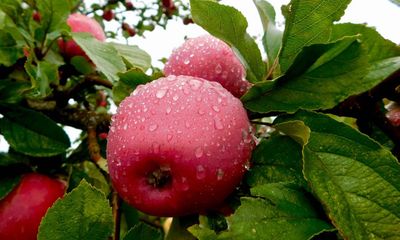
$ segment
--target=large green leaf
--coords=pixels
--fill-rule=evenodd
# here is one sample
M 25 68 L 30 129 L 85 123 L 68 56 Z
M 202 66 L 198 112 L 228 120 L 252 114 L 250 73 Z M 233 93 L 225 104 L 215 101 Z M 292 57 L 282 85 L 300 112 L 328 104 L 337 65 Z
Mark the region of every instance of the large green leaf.
M 136 46 L 132 46 L 123 44 L 114 43 L 110 43 L 118 52 L 120 56 L 124 58 L 129 64 L 131 69 L 132 68 L 138 68 L 144 71 L 151 67 L 151 57 L 148 53 Z
M 290 69 L 282 76 L 273 81 L 267 81 L 255 84 L 242 98 L 246 107 L 251 110 L 257 112 L 264 112 L 279 111 L 294 112 L 299 109 L 327 109 L 331 108 L 351 95 L 365 91 L 375 84 L 363 80 L 367 72 L 368 61 L 364 50 L 361 44 L 356 37 L 347 37 L 343 39 L 329 44 L 318 44 L 307 47 L 303 49 Z
M 251 161 L 252 165 L 251 170 L 246 175 L 246 181 L 251 187 L 268 183 L 285 182 L 290 182 L 295 183 L 300 186 L 306 186 L 302 173 L 302 147 L 288 136 L 276 136 L 269 139 L 261 141 L 253 152 Z
M 301 51 L 303 47 L 319 43 L 324 43 L 328 42 L 332 30 L 333 22 L 340 19 L 351 0 L 316 0 L 312 1 L 302 0 L 292 0 L 288 5 L 283 8 L 283 13 L 286 19 L 285 30 L 283 35 L 282 48 L 280 59 L 281 70 L 285 72 L 287 71 L 297 56 Z
M 253 0 L 256 6 L 260 16 L 263 26 L 264 31 L 263 40 L 263 45 L 268 57 L 268 72 L 275 71 L 278 67 L 278 63 L 277 59 L 282 43 L 283 32 L 276 27 L 275 18 L 276 13 L 272 5 L 268 2 L 264 0 Z
M 60 31 L 60 29 L 67 29 L 67 25 L 66 21 L 70 13 L 70 7 L 68 1 L 62 0 L 64 1 L 56 0 L 39 0 L 41 1 L 36 1 L 36 5 L 41 15 L 41 23 L 46 33 L 50 33 L 56 31 Z
M 314 193 L 325 208 L 333 222 L 345 239 L 400 239 L 400 233 L 400 183 L 400 166 L 396 158 L 384 147 L 346 124 L 340 123 L 325 115 L 304 111 L 300 111 L 293 116 L 278 118 L 278 122 L 289 120 L 301 120 L 312 130 L 308 144 L 304 146 L 304 174 Z
M 77 33 L 72 33 L 73 40 L 84 50 L 87 55 L 93 62 L 96 66 L 110 81 L 114 82 L 119 79 L 117 74 L 126 70 L 126 68 L 121 56 L 119 54 L 117 50 L 110 44 L 99 41 L 89 34 L 87 33 L 75 32 Z
M 311 237 L 324 231 L 329 231 L 333 229 L 331 225 L 320 218 L 318 213 L 310 202 L 305 193 L 300 189 L 296 187 L 279 183 L 269 184 L 261 185 L 252 189 L 251 192 L 254 197 L 241 197 L 241 205 L 231 217 L 228 217 L 229 226 L 229 230 L 222 233 L 216 238 L 207 229 L 205 234 L 198 228 L 194 231 L 188 230 L 195 234 L 207 235 L 211 238 L 205 237 L 201 239 L 230 239 L 251 240 L 261 239 L 288 240 L 310 239 Z
M 3 135 L 12 148 L 18 152 L 37 157 L 45 157 L 52 156 L 64 153 L 70 147 L 70 141 L 67 135 L 62 128 L 55 123 L 55 122 L 39 112 L 17 107 L 13 108 L 3 106 L 1 112 L 4 116 L 4 118 L 0 119 L 0 128 Z
M 84 181 L 82 181 L 80 185 L 68 194 L 62 199 L 56 201 L 52 207 L 48 210 L 39 227 L 38 240 L 45 240 L 49 239 L 56 240 L 68 240 L 72 239 L 87 240 L 107 239 L 112 234 L 113 228 L 112 210 L 104 194 Z
M 23 98 L 23 92 L 27 90 L 31 87 L 29 83 L 25 82 L 11 81 L 13 80 L 5 79 L 1 79 L 0 82 L 0 102 L 7 103 L 16 103 L 20 102 Z
M 16 63 L 16 62 L 22 55 L 22 51 L 20 47 L 19 47 L 17 43 L 12 36 L 12 35 L 5 31 L 0 30 L 0 65 L 10 66 Z
M 236 9 L 228 6 L 222 5 L 210 0 L 191 0 L 190 3 L 192 16 L 195 23 L 199 25 L 209 32 L 209 33 L 226 42 L 230 45 L 240 54 L 242 61 L 245 65 L 247 70 L 247 79 L 252 82 L 261 81 L 265 74 L 265 66 L 262 60 L 260 52 L 256 43 L 252 37 L 245 32 L 248 25 L 247 21 L 243 15 Z
M 21 0 L 1 0 L 0 3 L 0 10 L 3 12 L 11 19 L 15 22 L 17 22 L 18 17 L 20 17 L 22 12 L 21 4 Z

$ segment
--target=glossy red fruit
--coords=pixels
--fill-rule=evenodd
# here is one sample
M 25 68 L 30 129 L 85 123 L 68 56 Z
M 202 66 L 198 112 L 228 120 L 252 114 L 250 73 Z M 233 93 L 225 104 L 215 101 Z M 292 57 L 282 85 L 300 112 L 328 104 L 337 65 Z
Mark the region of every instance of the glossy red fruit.
M 72 32 L 85 32 L 89 33 L 99 41 L 105 41 L 106 37 L 104 31 L 98 22 L 93 19 L 79 13 L 75 13 L 68 16 L 67 23 L 70 27 Z M 80 56 L 87 57 L 84 51 L 72 40 L 65 40 L 61 39 L 57 42 L 61 51 L 66 57 L 71 58 L 75 56 Z
M 31 173 L 23 176 L 18 186 L 2 200 L 0 202 L 0 239 L 9 240 L 36 240 L 39 225 L 48 208 L 52 206 L 55 201 L 63 196 L 66 188 L 65 184 L 60 181 L 41 174 Z
M 181 46 L 175 50 L 173 52 L 165 65 L 164 72 L 165 76 L 172 75 L 184 75 L 200 77 L 210 81 L 214 81 L 218 82 L 235 96 L 240 97 L 248 90 L 251 85 L 245 78 L 246 71 L 243 66 L 230 47 L 222 41 L 210 35 L 206 35 L 195 38 L 189 39 Z
M 113 119 L 108 137 L 107 156 L 111 179 L 115 188 L 124 200 L 141 211 L 152 215 L 163 216 L 180 216 L 203 211 L 220 205 L 223 201 L 234 189 L 241 180 L 251 156 L 254 144 L 252 140 L 249 120 L 241 102 L 218 83 L 190 76 L 169 76 L 138 87 L 129 97 L 122 101 Z
M 134 10 L 135 9 L 133 3 L 129 1 L 126 1 L 125 6 L 127 10 Z
M 114 17 L 114 12 L 111 10 L 106 10 L 103 12 L 103 16 L 102 16 L 104 20 L 109 21 L 111 21 Z

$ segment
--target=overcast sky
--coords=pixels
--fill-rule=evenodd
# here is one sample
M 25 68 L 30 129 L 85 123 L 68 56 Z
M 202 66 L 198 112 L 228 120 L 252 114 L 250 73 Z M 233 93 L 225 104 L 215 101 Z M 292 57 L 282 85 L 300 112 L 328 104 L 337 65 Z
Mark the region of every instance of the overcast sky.
M 400 8 L 395 5 L 388 0 L 353 0 L 347 9 L 341 21 L 342 22 L 366 23 L 370 26 L 374 27 L 386 38 L 400 45 L 400 32 L 398 24 L 400 23 Z M 193 24 L 186 26 L 182 25 L 181 21 L 171 21 L 168 25 L 167 29 L 157 28 L 155 31 L 146 33 L 145 38 L 134 37 L 129 39 L 129 43 L 138 46 L 149 53 L 152 57 L 154 66 L 162 67 L 162 64 L 157 60 L 164 57 L 168 57 L 174 48 L 183 43 L 185 36 L 190 37 L 198 36 L 205 33 L 203 29 Z M 253 36 L 261 36 L 262 32 L 262 26 L 256 9 L 252 0 L 222 0 L 221 3 L 233 6 L 242 12 L 247 19 L 249 24 L 248 32 Z M 280 6 L 289 2 L 289 0 L 268 0 L 274 6 L 277 13 L 277 23 L 283 23 L 283 16 L 281 15 Z M 80 132 L 69 127 L 67 131 L 72 139 L 76 139 Z M 8 146 L 4 138 L 0 135 L 0 151 L 6 151 Z M 103 2 L 106 0 L 87 0 L 84 2 L 90 4 L 94 2 Z M 111 31 L 115 25 L 111 24 L 106 28 Z

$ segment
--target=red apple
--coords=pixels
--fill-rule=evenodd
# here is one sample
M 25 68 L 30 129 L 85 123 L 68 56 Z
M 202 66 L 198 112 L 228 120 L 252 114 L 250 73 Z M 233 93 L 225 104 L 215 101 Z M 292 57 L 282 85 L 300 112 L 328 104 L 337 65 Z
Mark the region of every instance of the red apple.
M 222 41 L 210 35 L 206 35 L 195 38 L 189 39 L 181 46 L 175 50 L 173 52 L 165 65 L 164 72 L 165 76 L 172 75 L 185 75 L 199 77 L 212 81 L 218 82 L 235 96 L 240 97 L 247 91 L 250 86 L 250 84 L 245 78 L 246 71 L 240 61 L 229 46 Z
M 85 32 L 89 33 L 99 41 L 105 41 L 106 37 L 104 31 L 98 22 L 93 19 L 79 13 L 75 13 L 68 16 L 67 23 L 70 27 L 72 32 Z M 75 56 L 82 56 L 87 57 L 84 51 L 72 40 L 68 40 L 60 39 L 58 43 L 60 50 L 66 57 L 71 58 Z
M 9 240 L 36 240 L 37 238 L 38 228 L 42 218 L 45 214 L 48 208 L 52 206 L 55 201 L 63 196 L 65 191 L 66 185 L 62 182 L 41 174 L 31 173 L 23 176 L 18 186 L 10 193 L 6 197 L 0 201 L 0 239 Z
M 248 164 L 254 144 L 251 133 L 251 129 L 247 114 L 240 100 L 232 95 L 218 83 L 190 76 L 176 76 L 172 75 L 138 87 L 131 95 L 122 101 L 113 119 L 108 137 L 107 156 L 110 174 L 113 185 L 123 199 L 134 207 L 148 214 L 160 216 L 180 216 L 200 212 L 220 205 L 240 182 Z
M 33 20 L 39 23 L 40 23 L 41 19 L 41 14 L 39 12 L 35 11 L 34 11 L 32 15 Z

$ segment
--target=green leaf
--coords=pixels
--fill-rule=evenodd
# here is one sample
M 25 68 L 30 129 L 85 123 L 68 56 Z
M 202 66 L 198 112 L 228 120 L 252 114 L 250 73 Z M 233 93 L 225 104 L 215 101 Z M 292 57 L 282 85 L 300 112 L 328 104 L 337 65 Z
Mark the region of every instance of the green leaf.
M 368 54 L 367 56 L 370 62 L 374 62 L 380 60 L 393 57 L 400 56 L 400 46 L 398 46 L 394 43 L 384 38 L 374 29 L 363 24 L 343 23 L 345 24 L 338 24 L 334 25 L 331 37 L 332 40 L 342 39 L 344 36 L 348 36 L 359 35 L 359 38 L 365 46 Z
M 129 230 L 128 232 L 123 239 L 124 240 L 134 240 L 145 239 L 158 240 L 162 240 L 163 238 L 162 232 L 160 230 L 150 226 L 147 224 L 140 222 L 139 223 Z
M 88 161 L 83 161 L 82 163 L 76 164 L 73 167 L 72 173 L 70 177 L 69 188 L 70 189 L 74 188 L 84 179 L 92 185 L 98 189 L 106 195 L 104 196 L 108 196 L 110 192 L 110 186 L 107 181 L 107 180 L 96 165 L 92 162 Z
M 12 104 L 13 103 L 17 103 L 24 99 L 23 92 L 29 89 L 30 88 L 30 84 L 23 82 L 14 81 L 7 79 L 2 79 L 0 82 L 0 102 Z
M 216 2 L 208 0 L 191 0 L 190 3 L 192 16 L 195 23 L 202 27 L 211 34 L 227 43 L 234 48 L 235 52 L 240 54 L 242 61 L 246 67 L 247 71 L 247 79 L 252 82 L 261 81 L 265 74 L 265 66 L 262 60 L 260 52 L 256 43 L 250 35 L 245 32 L 248 25 L 247 21 L 243 15 L 239 11 L 234 8 L 216 3 Z
M 17 22 L 17 20 L 21 15 L 22 11 L 21 4 L 21 0 L 1 0 L 0 3 L 0 10 L 1 10 L 9 17 L 15 22 Z
M 0 31 L 0 65 L 9 66 L 11 66 L 16 63 L 17 60 L 21 57 L 22 57 L 22 51 L 20 47 L 19 47 L 17 43 L 12 36 L 12 35 L 7 32 L 3 31 Z
M 297 142 L 302 146 L 306 144 L 308 142 L 310 134 L 310 130 L 307 126 L 306 127 L 302 121 L 289 121 L 287 122 L 278 124 L 274 126 L 275 129 L 289 136 L 294 140 Z
M 255 84 L 242 98 L 246 107 L 252 111 L 259 112 L 269 112 L 273 111 L 294 112 L 299 109 L 328 109 L 333 107 L 351 95 L 359 93 L 369 89 L 372 84 L 363 79 L 367 72 L 368 65 L 364 50 L 360 42 L 354 37 L 348 37 L 333 43 L 327 44 L 318 44 L 307 47 L 303 49 L 290 69 L 282 76 L 272 81 L 267 81 Z
M 120 80 L 115 84 L 114 85 L 112 91 L 113 95 L 113 99 L 116 104 L 118 104 L 125 98 L 130 95 L 133 90 L 135 90 L 138 85 L 145 84 L 153 80 L 150 76 L 146 75 L 142 70 L 138 69 L 131 69 L 127 71 L 127 72 L 119 74 Z
M 50 33 L 56 31 L 60 31 L 60 29 L 68 29 L 66 21 L 70 13 L 70 9 L 68 1 L 53 0 L 39 0 L 41 1 L 36 1 L 36 5 L 41 15 L 41 22 L 40 22 L 44 29 L 46 33 Z
M 72 239 L 87 240 L 99 240 L 106 239 L 112 234 L 113 230 L 112 210 L 108 202 L 103 193 L 90 185 L 86 181 L 82 181 L 80 185 L 61 199 L 57 200 L 52 207 L 48 210 L 39 227 L 38 240 L 45 240 L 49 239 L 56 240 L 68 240 Z
M 111 45 L 107 43 L 101 42 L 96 39 L 88 33 L 74 32 L 76 33 L 72 33 L 73 40 L 81 47 L 90 59 L 91 59 L 98 69 L 100 71 L 112 82 L 118 81 L 118 73 L 126 71 L 125 65 L 117 50 Z
M 251 169 L 246 175 L 246 181 L 248 185 L 252 187 L 268 183 L 289 182 L 302 186 L 307 186 L 302 174 L 302 147 L 291 138 L 288 136 L 283 136 L 279 135 L 265 140 L 265 139 L 261 141 L 253 152 L 251 161 L 252 165 Z
M 31 79 L 32 87 L 30 94 L 32 97 L 43 98 L 47 96 L 52 92 L 50 84 L 54 84 L 58 85 L 59 81 L 58 65 L 45 61 L 39 61 L 34 65 L 30 62 L 26 62 L 25 68 Z
M 400 204 L 400 183 L 399 179 L 400 173 L 400 166 L 396 158 L 385 148 L 365 135 L 345 124 L 338 122 L 325 115 L 304 111 L 300 111 L 292 116 L 277 118 L 278 122 L 290 120 L 301 120 L 312 130 L 309 142 L 304 148 L 304 175 L 311 186 L 314 194 L 322 203 L 333 222 L 345 239 L 400 239 Z
M 2 106 L 1 111 L 5 118 L 0 119 L 0 128 L 3 135 L 12 148 L 19 152 L 30 156 L 41 157 L 46 157 L 53 156 L 64 153 L 70 147 L 70 141 L 67 135 L 62 128 L 57 125 L 54 121 L 41 113 L 34 111 L 18 107 L 6 107 Z
M 21 176 L 17 175 L 15 176 L 1 176 L 0 179 L 0 201 L 8 195 L 18 184 L 20 182 Z
M 123 44 L 114 43 L 110 43 L 118 52 L 121 57 L 126 60 L 129 64 L 129 68 L 138 68 L 142 70 L 143 71 L 145 71 L 151 67 L 151 57 L 148 53 L 136 46 L 132 46 Z
M 277 59 L 282 43 L 283 32 L 276 27 L 275 18 L 276 13 L 272 5 L 268 2 L 264 0 L 252 0 L 255 4 L 260 15 L 264 30 L 263 41 L 263 45 L 268 57 L 268 72 L 275 71 L 277 70 L 271 68 L 279 68 L 276 66 L 278 63 Z
M 232 216 L 228 218 L 229 226 L 229 231 L 221 234 L 221 238 L 232 239 L 241 239 L 245 240 L 258 239 L 290 240 L 307 239 L 324 231 L 328 231 L 332 230 L 332 226 L 320 218 L 319 213 L 316 211 L 304 192 L 300 189 L 292 186 L 278 183 L 279 184 L 271 184 L 261 185 L 251 190 L 252 194 L 257 198 L 245 197 L 241 197 L 241 205 Z
M 286 19 L 285 29 L 284 31 L 282 43 L 282 49 L 280 55 L 280 63 L 282 72 L 286 72 L 292 64 L 297 56 L 304 47 L 314 44 L 327 43 L 329 39 L 332 30 L 333 22 L 340 19 L 351 0 L 316 0 L 312 1 L 298 0 L 292 0 L 288 5 L 283 8 L 283 13 Z
M 188 231 L 198 239 L 201 240 L 218 240 L 223 239 L 219 236 L 212 230 L 202 225 L 197 224 L 188 228 Z M 229 239 L 230 238 L 226 238 L 224 239 Z

